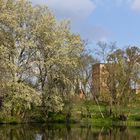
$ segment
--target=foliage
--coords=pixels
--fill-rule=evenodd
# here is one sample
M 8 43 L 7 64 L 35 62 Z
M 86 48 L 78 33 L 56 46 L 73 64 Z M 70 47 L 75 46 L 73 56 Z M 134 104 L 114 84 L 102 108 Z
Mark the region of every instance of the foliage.
M 118 117 L 118 116 L 123 115 L 128 117 L 129 113 L 129 110 L 128 112 L 124 112 L 124 111 L 119 109 L 122 107 L 125 108 L 129 106 L 129 107 L 135 104 L 139 101 L 139 94 L 137 91 L 139 88 L 140 76 L 139 78 L 140 70 L 140 50 L 138 47 L 134 46 L 128 46 L 127 48 L 123 49 L 117 49 L 115 45 L 113 46 L 115 47 L 106 44 L 105 46 L 103 43 L 103 47 L 100 43 L 102 51 L 105 56 L 104 58 L 105 62 L 103 71 L 104 73 L 104 80 L 106 81 L 102 81 L 106 86 L 108 98 L 106 98 L 105 102 L 108 102 L 110 105 L 110 112 L 111 116 L 112 114 Z M 115 111 L 113 111 L 113 108 L 115 108 Z M 104 51 L 107 50 L 108 50 L 108 52 Z
M 26 120 L 30 119 L 35 120 L 35 116 L 39 120 L 45 120 L 49 118 L 49 114 L 53 113 L 56 114 L 64 111 L 64 115 L 70 109 L 74 109 L 72 98 L 79 98 L 80 91 L 82 91 L 86 97 L 92 93 L 92 65 L 98 61 L 86 50 L 86 43 L 81 39 L 80 34 L 72 33 L 70 27 L 70 22 L 67 20 L 57 20 L 55 16 L 48 7 L 34 6 L 27 0 L 0 0 L 0 94 L 0 101 L 1 113 L 0 117 L 8 116 L 9 120 Z M 99 42 L 99 45 L 102 49 L 97 53 L 103 56 L 103 61 L 110 64 L 106 67 L 109 74 L 107 78 L 107 82 L 110 107 L 113 111 L 114 107 L 119 115 L 124 112 L 120 112 L 119 108 L 123 106 L 124 107 L 132 106 L 134 102 L 139 103 L 139 95 L 134 91 L 138 86 L 140 82 L 140 51 L 138 47 L 129 47 L 125 49 L 116 49 L 116 43 L 109 45 L 110 49 L 106 48 L 109 44 Z M 86 116 L 94 112 L 97 115 L 96 113 L 99 107 L 92 106 L 91 104 L 78 102 L 81 106 L 78 111 L 83 111 Z M 106 109 L 101 107 L 101 110 L 105 115 Z M 75 115 L 75 111 L 71 110 L 69 112 L 73 111 L 73 115 Z
M 2 108 L 5 115 L 18 116 L 21 118 L 29 117 L 32 109 L 40 107 L 44 116 L 41 116 L 47 118 L 48 112 L 58 112 L 62 110 L 64 105 L 64 101 L 75 89 L 75 82 L 74 80 L 77 75 L 79 71 L 77 70 L 80 64 L 79 60 L 82 53 L 84 49 L 83 43 L 79 35 L 71 32 L 70 27 L 69 21 L 65 20 L 59 21 L 56 18 L 49 9 L 48 7 L 34 6 L 29 1 L 25 0 L 0 0 L 0 67 L 0 86 L 1 96 L 3 104 Z

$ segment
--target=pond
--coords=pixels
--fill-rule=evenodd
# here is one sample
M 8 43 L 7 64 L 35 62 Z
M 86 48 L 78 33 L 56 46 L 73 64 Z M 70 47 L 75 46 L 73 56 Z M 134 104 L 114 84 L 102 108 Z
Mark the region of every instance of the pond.
M 77 125 L 68 126 L 64 125 L 53 124 L 48 125 L 44 124 L 45 125 L 37 124 L 33 124 L 31 125 L 1 125 L 0 128 L 0 140 L 140 140 L 140 127 L 124 127 L 126 126 L 118 127 L 107 127 L 109 128 L 103 127 L 83 126 Z

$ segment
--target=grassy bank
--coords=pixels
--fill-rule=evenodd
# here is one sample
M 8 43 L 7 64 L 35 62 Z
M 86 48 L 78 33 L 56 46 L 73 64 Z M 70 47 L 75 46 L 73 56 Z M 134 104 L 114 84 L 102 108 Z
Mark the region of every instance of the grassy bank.
M 41 112 L 35 113 L 32 112 L 28 118 L 24 119 L 20 118 L 17 116 L 6 116 L 1 113 L 0 116 L 0 123 L 9 123 L 13 124 L 20 123 L 64 123 L 62 124 L 68 123 L 66 118 L 68 111 L 70 114 L 69 119 L 69 123 L 73 124 L 76 123 L 86 125 L 91 124 L 89 125 L 100 126 L 106 126 L 119 125 L 136 126 L 140 126 L 140 110 L 137 106 L 129 108 L 123 108 L 118 111 L 128 114 L 129 111 L 129 115 L 127 116 L 127 120 L 125 121 L 120 120 L 120 118 L 112 116 L 109 115 L 109 106 L 105 104 L 101 103 L 100 104 L 100 105 L 95 104 L 93 101 L 77 101 L 66 105 L 62 111 L 57 113 L 54 113 L 50 112 L 47 117 L 48 118 L 44 118 L 40 113 Z M 37 112 L 36 109 L 35 112 Z

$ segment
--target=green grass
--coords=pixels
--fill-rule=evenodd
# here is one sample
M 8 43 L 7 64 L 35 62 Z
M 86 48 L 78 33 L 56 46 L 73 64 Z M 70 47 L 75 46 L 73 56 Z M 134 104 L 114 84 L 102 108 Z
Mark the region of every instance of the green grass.
M 61 111 L 63 112 L 55 113 L 50 113 L 47 120 L 43 118 L 41 114 L 39 113 L 35 114 L 33 113 L 28 120 L 28 122 L 35 122 L 42 123 L 46 122 L 55 123 L 66 123 L 66 114 L 70 111 L 71 113 L 70 122 L 74 124 L 74 123 L 85 124 L 91 124 L 95 126 L 101 126 L 120 125 L 131 125 L 129 126 L 135 125 L 133 126 L 138 125 L 140 126 L 140 110 L 139 106 L 131 107 L 123 108 L 125 107 L 120 107 L 119 109 L 119 113 L 121 113 L 121 112 L 127 115 L 128 116 L 128 120 L 123 122 L 124 121 L 119 120 L 119 117 L 109 116 L 109 106 L 105 104 L 101 103 L 100 104 L 100 112 L 99 110 L 99 106 L 97 105 L 92 101 L 86 101 L 82 100 L 84 101 L 74 102 L 73 101 L 70 105 L 72 106 L 65 106 L 64 110 Z M 12 117 L 8 116 L 2 117 L 1 113 L 0 116 L 0 123 L 18 123 L 25 122 L 16 117 Z M 101 113 L 102 112 L 104 116 L 104 118 L 102 118 Z M 115 108 L 113 109 L 114 113 L 116 113 L 118 112 L 115 112 Z

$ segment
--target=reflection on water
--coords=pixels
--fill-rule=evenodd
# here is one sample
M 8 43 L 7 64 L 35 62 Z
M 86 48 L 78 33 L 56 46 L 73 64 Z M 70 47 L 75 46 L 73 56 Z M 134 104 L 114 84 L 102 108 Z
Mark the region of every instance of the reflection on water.
M 122 127 L 112 127 L 108 128 L 102 127 L 93 127 L 89 126 L 85 127 L 76 125 L 72 126 L 58 125 L 43 125 L 35 124 L 33 125 L 4 125 L 0 126 L 0 140 L 140 140 L 140 127 L 135 127 L 137 128 L 131 127 L 132 128 Z

